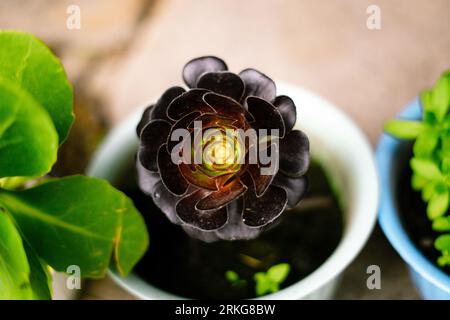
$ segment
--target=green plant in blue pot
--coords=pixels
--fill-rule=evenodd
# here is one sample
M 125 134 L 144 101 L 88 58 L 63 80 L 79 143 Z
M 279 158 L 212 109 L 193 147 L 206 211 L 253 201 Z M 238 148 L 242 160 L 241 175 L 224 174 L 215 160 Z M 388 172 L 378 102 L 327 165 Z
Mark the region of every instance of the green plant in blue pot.
M 411 240 L 412 247 L 419 250 L 417 252 L 405 244 L 394 232 L 393 228 L 396 224 L 389 218 L 394 210 L 385 206 L 391 196 L 385 192 L 382 204 L 380 221 L 390 240 L 412 267 L 412 273 L 417 286 L 424 297 L 429 298 L 435 298 L 450 297 L 450 179 L 450 72 L 444 72 L 432 89 L 423 91 L 420 97 L 420 108 L 418 100 L 402 114 L 399 119 L 390 120 L 385 125 L 385 131 L 396 139 L 406 140 L 410 142 L 391 141 L 389 137 L 382 137 L 377 154 L 379 162 L 382 180 L 391 185 L 392 190 L 397 190 L 396 198 L 397 214 L 399 222 L 406 235 L 405 239 Z M 426 285 L 423 279 L 431 279 L 430 283 L 437 289 Z M 387 161 L 395 164 L 391 167 L 381 165 Z M 398 174 L 397 181 L 392 181 L 394 174 Z M 400 229 L 395 233 L 401 233 Z
M 0 299 L 52 299 L 52 271 L 63 272 L 78 270 L 81 277 L 100 278 L 104 276 L 111 263 L 121 275 L 127 275 L 144 253 L 148 245 L 148 235 L 144 221 L 130 199 L 103 180 L 79 175 L 60 178 L 47 177 L 57 159 L 58 148 L 66 139 L 74 120 L 73 107 L 73 91 L 60 62 L 44 44 L 32 35 L 14 31 L 0 31 Z

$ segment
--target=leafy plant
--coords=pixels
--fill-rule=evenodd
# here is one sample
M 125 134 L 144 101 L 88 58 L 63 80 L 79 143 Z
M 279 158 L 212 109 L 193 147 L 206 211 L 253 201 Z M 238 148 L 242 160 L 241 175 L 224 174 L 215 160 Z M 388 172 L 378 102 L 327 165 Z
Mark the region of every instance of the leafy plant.
M 286 263 L 282 263 L 273 266 L 268 269 L 267 272 L 257 272 L 254 276 L 254 280 L 256 284 L 255 289 L 257 296 L 261 296 L 269 293 L 273 293 L 279 291 L 279 286 L 284 282 L 288 275 L 290 271 L 290 265 Z
M 442 253 L 437 262 L 441 267 L 450 266 L 450 217 L 449 213 L 450 201 L 450 115 L 449 111 L 450 105 L 450 72 L 446 71 L 438 80 L 432 89 L 422 92 L 420 99 L 423 109 L 423 116 L 421 121 L 399 120 L 390 120 L 385 125 L 385 130 L 395 137 L 403 139 L 415 139 L 412 158 L 410 164 L 413 171 L 411 183 L 414 189 L 421 192 L 422 198 L 427 204 L 427 216 L 432 222 L 432 227 L 435 231 L 444 233 L 435 240 L 435 248 Z
M 148 245 L 148 237 L 144 221 L 129 199 L 122 193 L 100 179 L 81 176 L 72 176 L 59 179 L 53 178 L 38 178 L 49 172 L 56 161 L 58 146 L 64 142 L 74 120 L 73 109 L 73 91 L 60 62 L 46 46 L 32 35 L 13 31 L 0 31 L 0 299 L 51 299 L 51 269 L 64 273 L 70 265 L 78 265 L 82 277 L 98 278 L 104 276 L 112 258 L 119 273 L 127 275 L 144 253 Z

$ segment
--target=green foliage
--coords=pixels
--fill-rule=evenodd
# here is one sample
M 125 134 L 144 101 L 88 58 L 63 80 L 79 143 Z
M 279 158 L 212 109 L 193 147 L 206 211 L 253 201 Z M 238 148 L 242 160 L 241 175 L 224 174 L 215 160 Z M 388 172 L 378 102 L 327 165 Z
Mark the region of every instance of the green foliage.
M 1 78 L 0 75 L 0 177 L 29 176 L 37 176 L 47 173 L 55 162 L 58 148 L 58 137 L 52 121 L 47 112 L 23 89 Z
M 72 88 L 67 78 L 63 67 L 57 57 L 53 55 L 49 48 L 34 36 L 29 34 L 15 31 L 0 31 L 0 76 L 5 79 L 19 86 L 33 97 L 35 101 L 45 109 L 53 120 L 54 126 L 58 134 L 60 144 L 64 141 L 74 120 L 74 116 L 72 108 L 73 104 L 73 95 Z
M 30 34 L 0 30 L 0 299 L 51 299 L 51 269 L 64 272 L 72 265 L 79 265 L 82 276 L 94 278 L 103 277 L 112 258 L 118 271 L 123 275 L 127 275 L 146 250 L 149 240 L 144 221 L 130 200 L 122 193 L 100 179 L 77 176 L 55 179 L 44 179 L 33 187 L 28 187 L 30 178 L 45 175 L 56 161 L 58 145 L 66 138 L 74 118 L 72 110 L 72 90 L 61 64 L 46 46 Z
M 245 286 L 247 283 L 247 281 L 243 279 L 240 278 L 238 274 L 234 271 L 232 270 L 228 270 L 227 272 L 226 270 L 225 276 L 226 280 L 234 286 Z
M 268 269 L 267 272 L 259 272 L 254 275 L 254 280 L 256 284 L 255 290 L 257 296 L 261 296 L 269 293 L 273 293 L 279 291 L 280 285 L 284 282 L 288 275 L 290 271 L 290 265 L 286 263 L 282 263 L 273 266 Z
M 450 266 L 450 149 L 450 72 L 445 72 L 438 80 L 433 88 L 422 93 L 420 98 L 423 109 L 423 121 L 390 120 L 386 123 L 385 130 L 390 134 L 401 139 L 415 139 L 413 150 L 413 156 L 410 162 L 413 172 L 411 184 L 414 189 L 421 192 L 422 198 L 427 204 L 427 215 L 432 223 L 432 227 L 435 231 L 446 233 L 439 236 L 435 242 L 435 248 L 442 253 L 437 262 L 441 267 Z

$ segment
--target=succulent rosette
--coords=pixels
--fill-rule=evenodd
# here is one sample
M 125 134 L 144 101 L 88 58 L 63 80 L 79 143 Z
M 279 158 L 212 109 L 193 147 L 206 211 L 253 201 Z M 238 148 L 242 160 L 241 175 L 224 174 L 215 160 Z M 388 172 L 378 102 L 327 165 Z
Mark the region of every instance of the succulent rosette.
M 250 239 L 257 237 L 261 232 L 276 221 L 286 208 L 294 207 L 301 200 L 307 188 L 306 172 L 309 165 L 309 140 L 303 132 L 293 129 L 296 119 L 296 108 L 291 98 L 281 95 L 276 97 L 276 84 L 268 77 L 255 69 L 246 69 L 237 74 L 229 72 L 226 63 L 217 57 L 208 56 L 194 59 L 188 62 L 183 69 L 183 79 L 189 89 L 178 86 L 167 89 L 159 99 L 145 110 L 137 129 L 140 142 L 137 159 L 138 182 L 142 191 L 151 196 L 154 202 L 172 223 L 181 225 L 189 235 L 204 241 Z M 250 161 L 251 151 L 258 148 L 265 151 L 276 164 L 259 161 Z M 257 144 L 242 138 L 236 132 L 248 132 L 249 128 L 257 134 Z M 261 169 L 275 168 L 268 173 Z

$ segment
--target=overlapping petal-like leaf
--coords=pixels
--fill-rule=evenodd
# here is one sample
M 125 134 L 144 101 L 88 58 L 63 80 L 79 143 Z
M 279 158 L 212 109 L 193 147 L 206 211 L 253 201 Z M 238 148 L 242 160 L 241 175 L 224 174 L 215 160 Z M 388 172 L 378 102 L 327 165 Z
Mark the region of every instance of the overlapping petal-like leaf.
M 182 225 L 188 234 L 204 241 L 250 239 L 254 238 L 281 216 L 286 207 L 293 207 L 300 201 L 307 189 L 307 181 L 304 176 L 309 164 L 309 142 L 305 134 L 293 128 L 296 121 L 296 106 L 288 96 L 276 96 L 276 84 L 268 77 L 255 69 L 246 69 L 237 74 L 228 71 L 226 64 L 219 58 L 208 56 L 194 59 L 187 63 L 183 70 L 183 78 L 190 90 L 179 87 L 169 88 L 156 103 L 145 110 L 137 129 L 140 142 L 137 160 L 138 180 L 141 188 L 166 215 L 171 222 Z M 259 141 L 255 143 L 229 133 L 230 130 L 245 132 L 253 128 Z M 255 164 L 250 161 L 252 152 L 259 149 L 264 150 L 271 161 L 267 163 L 258 158 Z M 210 155 L 224 161 L 208 161 Z M 195 141 L 200 141 L 200 148 L 192 147 Z M 178 129 L 185 129 L 184 134 L 178 134 Z

